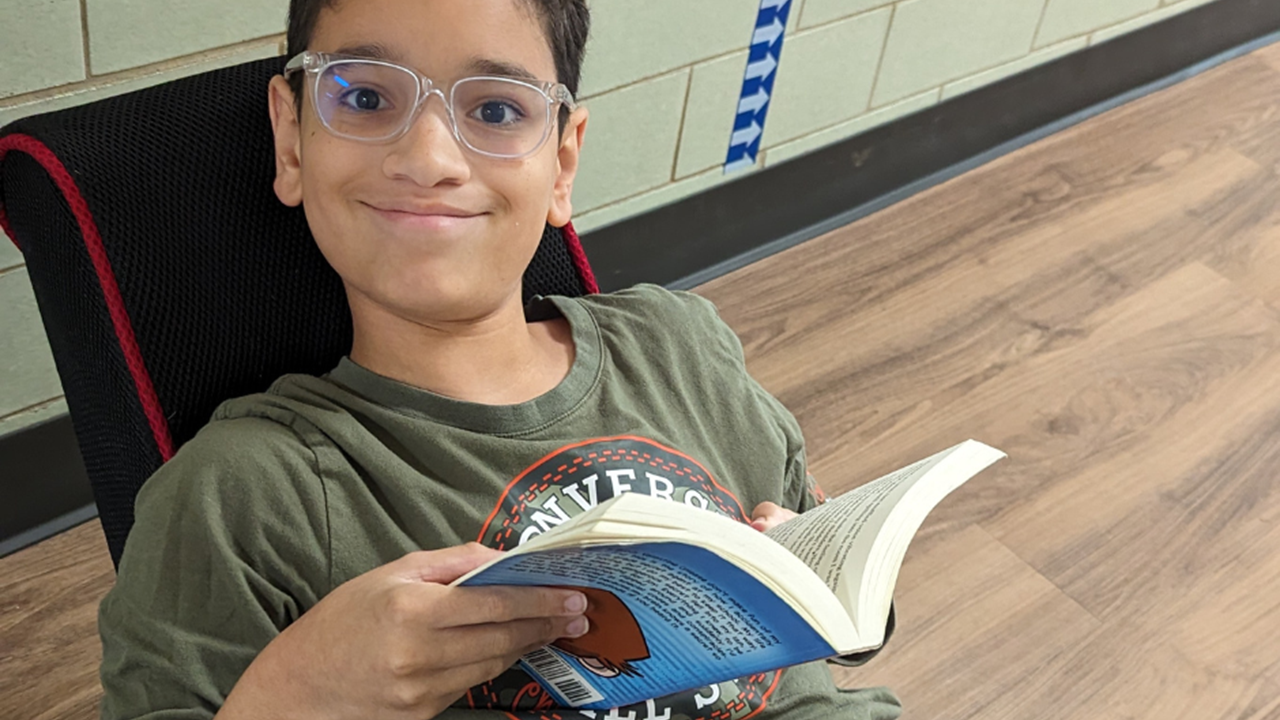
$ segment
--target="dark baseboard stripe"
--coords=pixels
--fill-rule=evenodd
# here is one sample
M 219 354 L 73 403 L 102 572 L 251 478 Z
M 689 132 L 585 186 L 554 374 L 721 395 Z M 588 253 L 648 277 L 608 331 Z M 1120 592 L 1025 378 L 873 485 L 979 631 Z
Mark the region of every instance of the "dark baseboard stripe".
M 98 516 L 97 505 L 91 504 L 72 511 L 10 537 L 0 539 L 0 558 L 4 557 L 53 536 L 94 519 Z
M 1280 3 L 1275 0 L 1218 0 L 1165 21 L 1052 62 L 820 150 L 653 211 L 584 235 L 583 241 L 603 292 L 642 282 L 655 282 L 679 289 L 691 287 L 849 223 L 1053 133 L 1280 39 Z M 93 517 L 92 497 L 69 420 L 65 416 L 1 438 L 0 445 L 0 557 Z
M 652 211 L 582 235 L 602 290 L 610 291 L 649 281 L 684 290 L 847 224 L 1037 140 L 1280 39 L 1280 3 L 1275 0 L 1219 0 L 1113 40 L 1064 57 L 838 143 Z
M 96 508 L 69 416 L 62 415 L 0 437 L 0 558 L 96 516 Z

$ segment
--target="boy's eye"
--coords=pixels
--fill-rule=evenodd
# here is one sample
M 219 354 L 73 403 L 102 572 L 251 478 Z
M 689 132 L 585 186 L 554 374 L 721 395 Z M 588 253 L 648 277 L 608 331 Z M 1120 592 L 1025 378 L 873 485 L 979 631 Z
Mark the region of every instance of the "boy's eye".
M 349 109 L 364 111 L 384 110 L 387 104 L 383 97 L 375 90 L 371 88 L 353 88 L 340 96 L 340 102 Z
M 524 117 L 524 113 L 515 105 L 509 101 L 491 100 L 482 103 L 472 112 L 472 116 L 487 125 L 498 126 L 509 126 L 520 122 Z

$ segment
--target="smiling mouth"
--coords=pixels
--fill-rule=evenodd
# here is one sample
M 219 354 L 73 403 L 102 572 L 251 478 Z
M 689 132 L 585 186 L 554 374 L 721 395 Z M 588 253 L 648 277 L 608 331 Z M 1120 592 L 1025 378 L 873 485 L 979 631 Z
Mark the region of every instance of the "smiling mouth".
M 483 214 L 476 214 L 468 215 L 421 213 L 397 210 L 385 209 L 364 203 L 371 210 L 386 221 L 401 227 L 431 230 L 450 230 L 464 227 L 483 216 Z

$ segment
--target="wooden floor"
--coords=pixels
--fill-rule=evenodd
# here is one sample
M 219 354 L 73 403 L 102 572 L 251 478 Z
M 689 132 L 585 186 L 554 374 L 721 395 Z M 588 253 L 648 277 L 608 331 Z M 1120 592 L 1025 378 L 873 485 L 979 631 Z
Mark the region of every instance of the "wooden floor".
M 1280 46 L 1273 46 L 1034 145 L 851 226 L 701 287 L 743 339 L 752 372 L 797 414 L 809 440 L 813 471 L 830 491 L 841 491 L 971 436 L 1008 451 L 1010 458 L 965 486 L 935 511 L 910 551 L 898 588 L 899 631 L 886 651 L 866 668 L 838 672 L 847 685 L 889 684 L 916 718 L 1280 720 Z M 95 606 L 113 578 L 100 533 L 89 525 L 0 562 L 0 718 L 90 718 L 97 700 Z

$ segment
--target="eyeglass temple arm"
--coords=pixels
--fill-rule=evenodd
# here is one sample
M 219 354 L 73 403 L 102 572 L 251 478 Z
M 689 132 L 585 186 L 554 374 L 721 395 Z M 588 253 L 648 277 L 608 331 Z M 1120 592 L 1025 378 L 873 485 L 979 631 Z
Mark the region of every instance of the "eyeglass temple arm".
M 571 111 L 576 110 L 578 105 L 572 94 L 564 84 L 556 84 L 554 91 L 554 98 L 566 106 Z
M 287 76 L 297 71 L 304 69 L 305 67 L 307 53 L 303 52 L 296 55 L 288 61 L 283 70 L 283 74 Z

